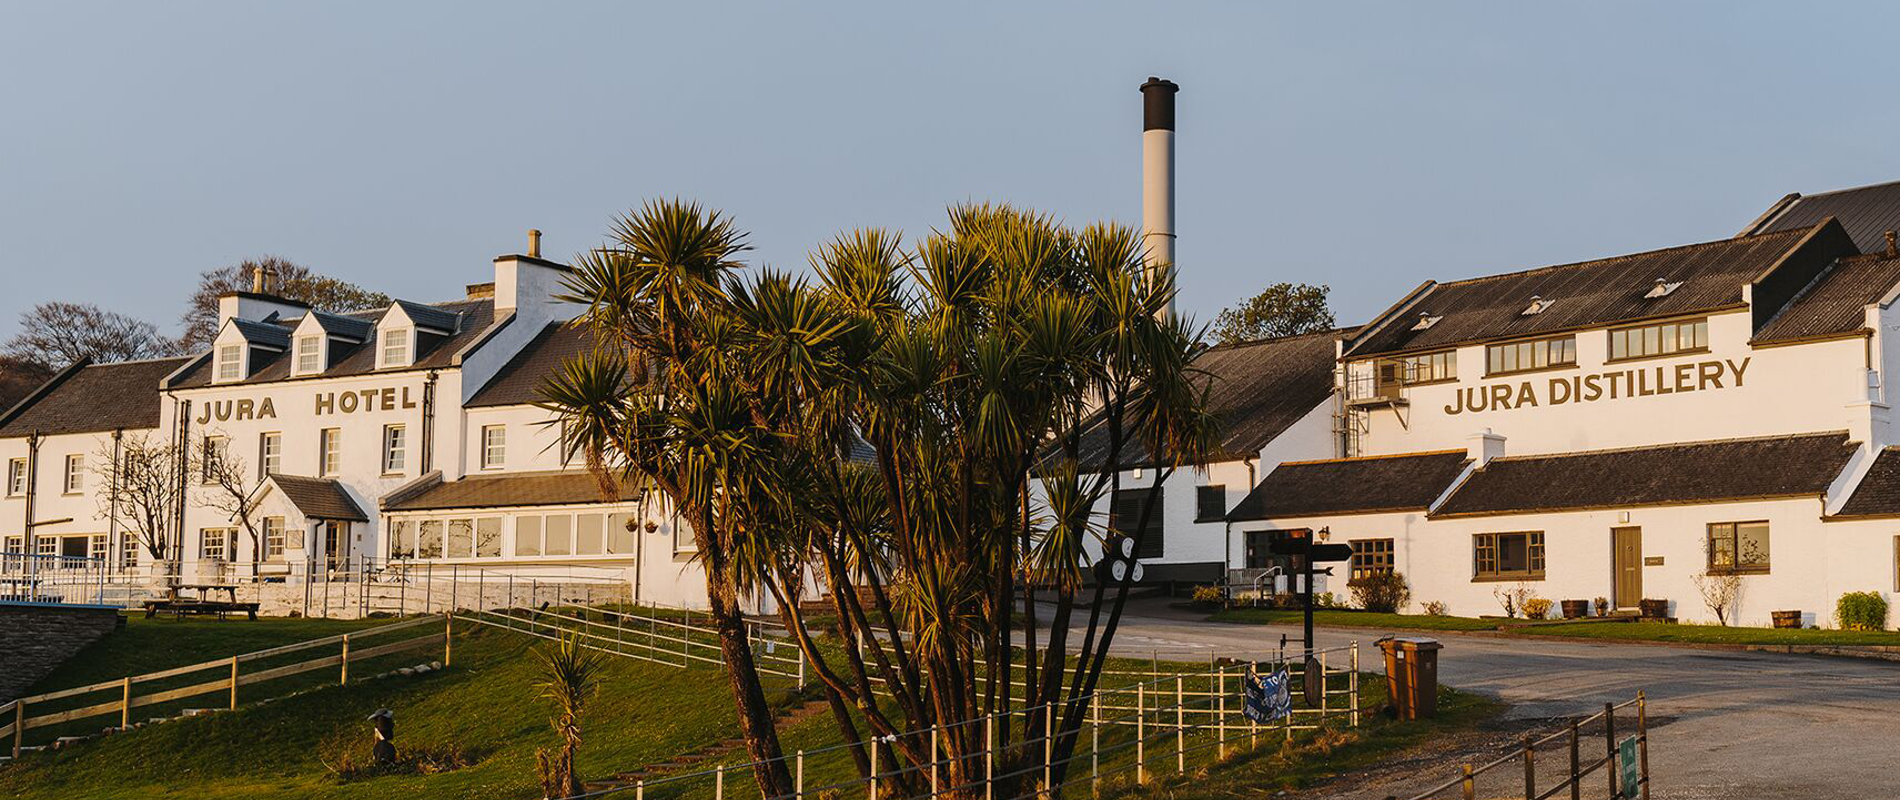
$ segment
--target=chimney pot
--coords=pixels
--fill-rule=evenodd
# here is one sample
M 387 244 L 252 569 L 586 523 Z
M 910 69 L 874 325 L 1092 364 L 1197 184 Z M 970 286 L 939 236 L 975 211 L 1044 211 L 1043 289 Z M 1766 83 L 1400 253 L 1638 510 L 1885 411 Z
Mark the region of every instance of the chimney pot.
M 541 255 L 540 241 L 541 235 L 541 231 L 537 229 L 528 229 L 528 249 L 527 256 L 540 259 Z
M 261 294 L 265 293 L 267 289 L 265 268 L 261 265 L 254 265 L 252 268 L 252 293 Z

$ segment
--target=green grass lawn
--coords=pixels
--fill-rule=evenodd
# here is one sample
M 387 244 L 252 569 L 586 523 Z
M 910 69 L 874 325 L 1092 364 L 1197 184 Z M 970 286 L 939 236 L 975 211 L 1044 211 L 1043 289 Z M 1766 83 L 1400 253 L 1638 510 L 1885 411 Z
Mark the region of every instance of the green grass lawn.
M 1315 623 L 1322 626 L 1447 631 L 1496 631 L 1502 627 L 1508 634 L 1526 636 L 1560 636 L 1631 641 L 1773 645 L 1860 646 L 1877 645 L 1900 646 L 1900 631 L 1855 631 L 1824 629 L 1783 629 L 1652 622 L 1580 622 L 1528 625 L 1522 621 L 1446 616 L 1388 614 L 1330 609 L 1315 611 Z M 1301 625 L 1302 613 L 1298 610 L 1235 608 L 1216 612 L 1209 618 L 1214 621 L 1251 624 Z
M 92 644 L 27 691 L 29 695 L 112 680 L 266 649 L 391 623 L 388 619 L 350 620 L 275 618 L 214 620 L 198 616 L 184 619 L 156 618 L 148 619 L 138 614 L 128 614 L 125 627 Z
M 1498 621 L 1462 617 L 1390 614 L 1336 609 L 1315 610 L 1315 624 L 1323 626 L 1435 630 L 1496 630 Z M 1233 608 L 1216 612 L 1210 617 L 1213 621 L 1255 624 L 1303 625 L 1303 613 L 1298 610 L 1255 608 Z

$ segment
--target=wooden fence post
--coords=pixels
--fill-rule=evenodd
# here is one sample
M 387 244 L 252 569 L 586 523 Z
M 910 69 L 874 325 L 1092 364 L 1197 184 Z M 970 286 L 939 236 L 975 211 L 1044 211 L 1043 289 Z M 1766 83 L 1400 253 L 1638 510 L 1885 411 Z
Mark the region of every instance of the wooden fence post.
M 795 797 L 800 800 L 804 797 L 804 750 L 801 749 L 796 752 L 795 769 Z
M 349 634 L 342 634 L 340 684 L 347 684 L 348 678 L 349 655 L 350 643 Z
M 27 704 L 24 700 L 16 700 L 14 710 L 14 740 L 12 750 L 12 757 L 16 762 L 21 756 L 24 731 L 25 711 Z
M 1578 722 L 1574 718 L 1570 724 L 1569 732 L 1570 754 L 1570 769 L 1569 786 L 1572 800 L 1581 800 L 1581 786 L 1579 740 Z
M 229 692 L 229 710 L 236 710 L 238 706 L 239 664 L 239 660 L 237 656 L 230 657 L 229 670 L 230 687 Z
M 1185 774 L 1185 724 L 1184 713 L 1185 697 L 1183 689 L 1183 677 L 1176 675 L 1176 735 L 1177 774 Z
M 1614 715 L 1614 704 L 1606 701 L 1604 711 L 1604 733 L 1606 746 L 1605 769 L 1609 791 L 1608 798 L 1622 798 L 1616 761 L 1617 749 L 1615 738 Z
M 444 652 L 444 657 L 443 662 L 445 667 L 452 665 L 452 633 L 453 613 L 445 613 Z
M 1475 785 L 1473 765 L 1469 762 L 1462 764 L 1462 779 L 1461 783 L 1462 795 L 1463 800 L 1475 800 Z
M 1137 784 L 1142 785 L 1147 784 L 1147 775 L 1145 763 L 1145 727 L 1146 718 L 1145 709 L 1146 683 L 1137 683 L 1137 740 L 1136 744 L 1137 766 Z
M 1525 796 L 1527 800 L 1537 796 L 1535 789 L 1535 738 L 1533 734 L 1526 734 L 1523 748 L 1524 756 L 1524 778 Z
M 132 678 L 128 676 L 122 679 L 121 728 L 130 728 L 131 693 Z
M 1637 695 L 1638 731 L 1638 745 L 1642 800 L 1650 800 L 1649 774 L 1647 754 L 1646 695 L 1640 689 Z

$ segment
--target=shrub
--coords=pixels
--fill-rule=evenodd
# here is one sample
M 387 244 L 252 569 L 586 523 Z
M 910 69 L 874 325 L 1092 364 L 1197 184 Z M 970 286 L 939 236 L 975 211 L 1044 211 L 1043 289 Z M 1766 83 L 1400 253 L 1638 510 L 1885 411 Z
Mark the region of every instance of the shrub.
M 1447 605 L 1441 601 L 1434 600 L 1423 602 L 1422 607 L 1424 614 L 1431 616 L 1446 616 L 1448 612 Z
M 1888 613 L 1888 603 L 1879 593 L 1871 591 L 1845 593 L 1837 600 L 1836 621 L 1841 628 L 1849 630 L 1885 630 Z
M 1355 578 L 1347 583 L 1355 604 L 1368 611 L 1387 613 L 1395 612 L 1410 600 L 1410 589 L 1401 573 L 1395 571 L 1368 575 Z
M 1493 595 L 1500 605 L 1506 618 L 1514 618 L 1523 608 L 1527 600 L 1535 596 L 1533 590 L 1524 583 L 1519 583 L 1508 589 L 1501 586 L 1492 588 Z
M 1539 620 L 1547 618 L 1554 603 L 1550 599 L 1532 596 L 1522 600 L 1521 609 L 1526 619 Z
M 1216 586 L 1199 586 L 1194 589 L 1191 599 L 1194 604 L 1201 605 L 1218 605 L 1224 602 L 1224 593 Z

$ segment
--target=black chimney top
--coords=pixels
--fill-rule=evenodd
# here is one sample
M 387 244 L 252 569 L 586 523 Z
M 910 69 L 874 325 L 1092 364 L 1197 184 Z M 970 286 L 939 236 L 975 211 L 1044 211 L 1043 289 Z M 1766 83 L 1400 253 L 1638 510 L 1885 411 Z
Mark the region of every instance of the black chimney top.
M 1174 96 L 1179 90 L 1178 84 L 1152 76 L 1139 87 L 1144 96 L 1144 130 L 1167 130 L 1171 131 L 1175 129 L 1175 107 Z

